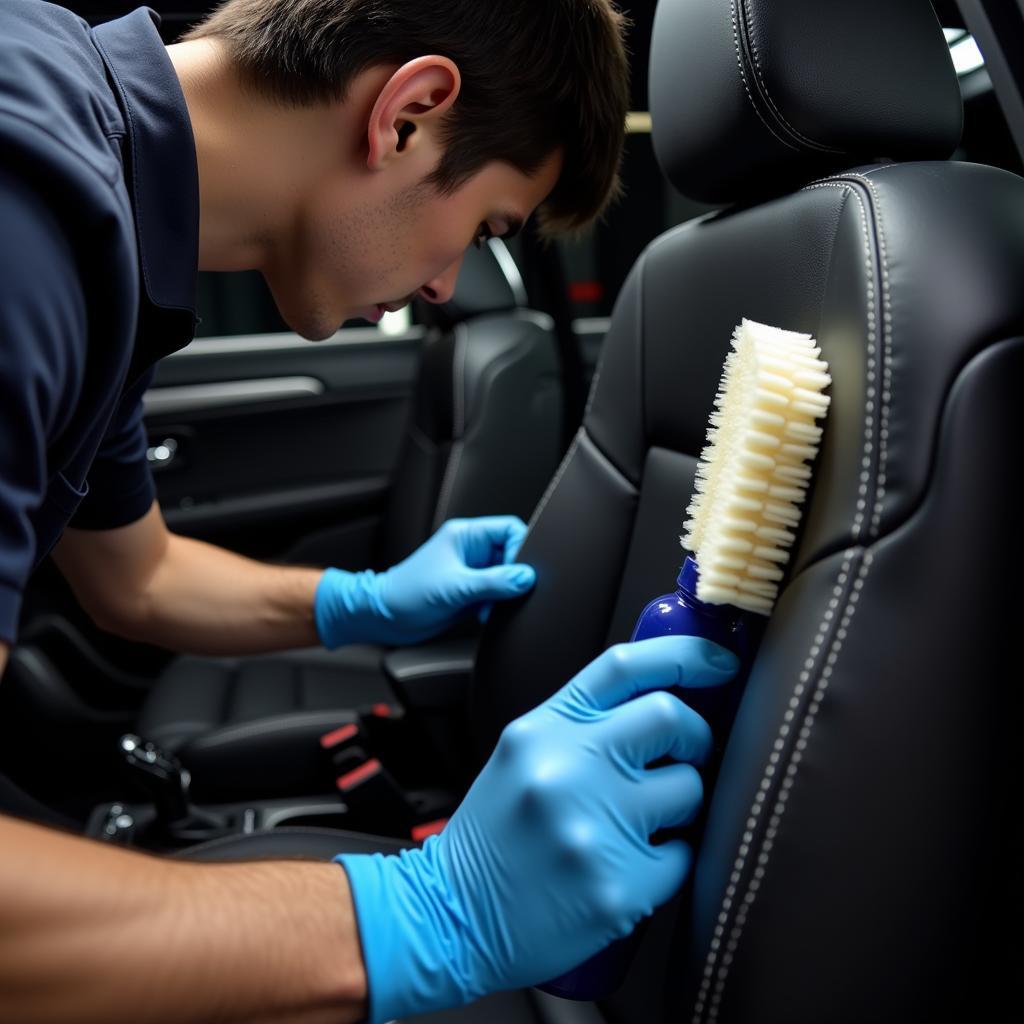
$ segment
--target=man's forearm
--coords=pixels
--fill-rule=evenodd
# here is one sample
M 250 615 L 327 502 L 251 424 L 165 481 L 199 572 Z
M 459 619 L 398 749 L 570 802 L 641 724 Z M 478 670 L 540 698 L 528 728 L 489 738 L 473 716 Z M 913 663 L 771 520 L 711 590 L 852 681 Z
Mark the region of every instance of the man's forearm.
M 99 532 L 68 529 L 54 555 L 83 606 L 101 627 L 134 640 L 156 644 L 179 652 L 212 655 L 237 655 L 290 649 L 319 643 L 312 608 L 320 570 L 262 564 L 211 545 L 168 532 L 156 504 L 143 518 L 121 529 Z
M 236 655 L 267 652 L 319 644 L 313 614 L 314 594 L 321 575 L 320 570 L 264 564 L 211 545 L 170 534 L 165 557 L 157 564 L 129 626 L 133 638 L 185 653 L 216 655 Z
M 366 1013 L 366 982 L 347 877 L 339 865 L 308 862 L 261 862 L 215 865 L 171 861 L 126 851 L 0 816 L 0 1006 L 3 1019 L 26 1024 L 37 1022 L 184 1024 L 209 1021 L 261 1024 L 279 1021 L 340 1024 L 361 1019 Z

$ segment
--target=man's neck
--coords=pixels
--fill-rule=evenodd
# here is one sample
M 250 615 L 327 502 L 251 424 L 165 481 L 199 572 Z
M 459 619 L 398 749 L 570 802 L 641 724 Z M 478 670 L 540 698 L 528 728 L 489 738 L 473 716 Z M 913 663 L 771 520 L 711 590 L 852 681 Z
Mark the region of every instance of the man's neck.
M 168 52 L 182 88 L 193 127 L 199 175 L 200 201 L 199 265 L 201 270 L 241 270 L 261 268 L 287 233 L 303 188 L 318 175 L 329 173 L 329 162 L 337 159 L 327 148 L 323 123 L 330 113 L 325 106 L 291 107 L 275 103 L 244 85 L 219 40 L 201 39 L 168 46 Z

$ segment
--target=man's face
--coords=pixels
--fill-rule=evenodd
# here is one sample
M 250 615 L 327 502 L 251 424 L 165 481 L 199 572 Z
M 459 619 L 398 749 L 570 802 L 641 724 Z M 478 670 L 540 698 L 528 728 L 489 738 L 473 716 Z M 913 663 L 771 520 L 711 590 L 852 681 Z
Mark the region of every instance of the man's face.
M 513 234 L 554 188 L 561 170 L 561 154 L 555 154 L 531 177 L 500 161 L 487 165 L 453 194 L 442 195 L 426 183 L 408 184 L 393 190 L 369 194 L 356 206 L 329 180 L 308 197 L 284 248 L 263 271 L 282 316 L 293 330 L 312 341 L 331 336 L 345 320 L 359 317 L 376 322 L 385 311 L 399 308 L 418 295 L 430 302 L 445 302 L 451 298 L 466 247 L 477 238 Z

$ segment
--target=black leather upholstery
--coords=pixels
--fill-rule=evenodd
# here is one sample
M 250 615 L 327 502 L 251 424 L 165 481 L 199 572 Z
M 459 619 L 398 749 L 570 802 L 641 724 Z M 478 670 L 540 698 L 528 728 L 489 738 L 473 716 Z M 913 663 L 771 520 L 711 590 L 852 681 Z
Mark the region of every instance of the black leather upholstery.
M 557 354 L 550 319 L 518 305 L 522 296 L 517 275 L 498 261 L 512 259 L 500 242 L 467 253 L 454 298 L 438 314 L 451 329 L 437 330 L 425 342 L 410 416 L 376 546 L 376 564 L 386 566 L 403 559 L 448 518 L 503 513 L 529 517 L 560 457 L 562 403 Z M 136 727 L 139 733 L 177 755 L 192 772 L 194 797 L 207 801 L 286 796 L 321 790 L 318 737 L 348 720 L 355 706 L 396 699 L 381 668 L 381 648 L 356 646 L 333 652 L 313 650 L 268 657 L 232 659 L 179 658 L 161 677 L 146 700 Z
M 260 859 L 309 859 L 329 861 L 340 852 L 359 853 L 395 853 L 411 845 L 390 838 L 329 829 L 283 827 L 250 834 L 244 837 L 227 837 L 210 841 L 187 849 L 176 855 L 183 859 L 206 862 L 217 862 Z
M 1017 664 L 1013 632 L 997 624 L 1019 619 L 1022 551 L 1011 476 L 1024 455 L 1017 410 L 1024 366 L 1024 181 L 995 168 L 937 162 L 865 166 L 813 181 L 820 155 L 778 142 L 746 95 L 731 38 L 730 2 L 662 0 L 655 32 L 651 96 L 660 156 L 671 179 L 700 198 L 750 198 L 795 182 L 799 191 L 710 216 L 660 237 L 641 258 L 619 299 L 584 427 L 537 513 L 521 556 L 539 570 L 537 590 L 517 606 L 497 608 L 480 650 L 473 707 L 482 761 L 507 721 L 541 701 L 610 643 L 624 640 L 646 599 L 670 589 L 682 555 L 677 541 L 729 337 L 742 316 L 817 336 L 831 366 L 833 403 L 803 529 L 784 593 L 768 624 L 725 751 L 692 884 L 659 918 L 676 929 L 671 948 L 650 949 L 623 992 L 604 1007 L 610 1019 L 714 1022 L 929 1021 L 990 1018 L 1012 974 L 1002 919 L 1012 874 L 1011 726 L 1020 702 L 1002 667 Z M 932 153 L 955 142 L 955 78 L 928 54 L 944 55 L 941 33 L 926 3 L 842 5 L 774 1 L 741 5 L 755 29 L 772 95 L 792 96 L 787 117 L 836 151 L 825 162 Z M 858 68 L 871 93 L 852 89 Z M 652 998 L 651 963 L 663 965 Z M 734 82 L 722 78 L 730 49 Z
M 482 315 L 459 324 L 428 342 L 423 353 L 412 416 L 393 483 L 378 551 L 378 564 L 388 566 L 409 554 L 448 518 L 499 513 L 516 514 L 528 518 L 559 460 L 560 453 L 561 395 L 552 323 L 545 315 L 519 308 L 502 314 Z
M 310 785 L 322 774 L 318 738 L 353 719 L 352 708 L 395 699 L 380 670 L 381 649 L 361 644 L 336 652 L 314 649 L 273 656 L 229 659 L 181 658 L 172 663 L 147 697 L 136 727 L 142 736 L 183 758 L 193 777 L 193 798 L 203 802 L 260 797 L 289 796 L 324 788 Z
M 959 141 L 962 117 L 961 100 L 948 49 L 930 5 L 919 0 L 860 0 L 852 4 L 823 0 L 690 0 L 684 3 L 661 3 L 657 12 L 651 50 L 650 103 L 654 117 L 654 142 L 661 166 L 679 190 L 695 199 L 717 204 L 766 195 L 770 190 L 806 182 L 810 176 L 880 158 L 915 159 L 947 157 Z

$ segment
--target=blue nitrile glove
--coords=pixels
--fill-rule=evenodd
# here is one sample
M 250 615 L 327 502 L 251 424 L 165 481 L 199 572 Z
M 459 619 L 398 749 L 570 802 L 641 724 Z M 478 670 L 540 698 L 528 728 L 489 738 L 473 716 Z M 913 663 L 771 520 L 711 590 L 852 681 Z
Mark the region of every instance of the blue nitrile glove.
M 630 931 L 677 891 L 688 871 L 693 854 L 681 840 L 652 847 L 649 837 L 659 829 L 691 822 L 702 802 L 702 784 L 696 768 L 712 749 L 710 727 L 671 693 L 647 691 L 669 686 L 703 687 L 725 682 L 739 667 L 736 657 L 711 642 L 694 637 L 661 637 L 607 650 L 545 703 L 507 726 L 493 754 L 442 834 L 397 855 L 338 855 L 351 883 L 369 986 L 370 1021 L 378 1022 L 463 1004 L 491 992 L 540 983 L 566 972 Z M 649 770 L 645 766 L 666 755 L 683 762 Z
M 318 584 L 314 601 L 315 624 L 322 643 L 330 649 L 349 643 L 414 644 L 437 635 L 455 623 L 468 608 L 522 595 L 534 586 L 536 572 L 528 565 L 512 563 L 526 533 L 526 525 L 517 517 L 503 516 L 450 520 L 408 558 L 383 573 L 368 571 L 353 573 L 327 568 Z

